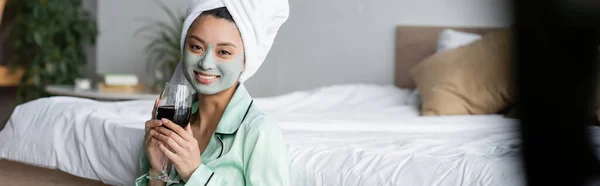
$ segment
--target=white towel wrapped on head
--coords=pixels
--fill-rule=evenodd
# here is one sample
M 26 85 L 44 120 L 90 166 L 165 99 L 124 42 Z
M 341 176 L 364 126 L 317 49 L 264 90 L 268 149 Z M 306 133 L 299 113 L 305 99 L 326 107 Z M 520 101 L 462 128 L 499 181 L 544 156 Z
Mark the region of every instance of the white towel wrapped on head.
M 245 56 L 245 69 L 242 73 L 239 81 L 243 83 L 253 75 L 254 75 L 264 61 L 274 41 L 274 39 L 281 25 L 288 19 L 289 13 L 289 7 L 288 0 L 192 0 L 191 5 L 187 8 L 186 17 L 183 26 L 180 43 L 181 51 L 183 52 L 188 30 L 193 22 L 202 12 L 222 7 L 226 7 L 240 32 L 244 44 Z M 188 83 L 183 74 L 180 61 L 170 82 L 175 83 Z

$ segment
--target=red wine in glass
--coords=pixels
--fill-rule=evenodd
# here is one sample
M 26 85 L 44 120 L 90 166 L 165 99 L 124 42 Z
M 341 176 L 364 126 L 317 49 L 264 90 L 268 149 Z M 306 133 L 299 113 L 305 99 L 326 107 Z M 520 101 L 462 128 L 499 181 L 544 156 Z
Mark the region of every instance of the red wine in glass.
M 174 108 L 176 107 L 172 105 L 168 105 L 166 106 L 159 106 L 157 109 L 157 117 L 155 117 L 159 120 L 163 118 L 169 119 L 169 120 L 183 128 L 187 127 L 187 126 L 189 122 L 191 111 L 191 107 L 184 107 Z

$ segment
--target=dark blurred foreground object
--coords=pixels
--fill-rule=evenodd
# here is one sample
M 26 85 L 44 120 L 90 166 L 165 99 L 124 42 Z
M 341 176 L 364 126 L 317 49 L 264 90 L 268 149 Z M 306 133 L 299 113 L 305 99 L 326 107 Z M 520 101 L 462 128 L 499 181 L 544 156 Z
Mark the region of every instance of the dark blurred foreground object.
M 81 0 L 56 1 L 46 0 L 11 0 L 6 6 L 7 13 L 12 12 L 14 16 L 9 22 L 1 26 L 8 26 L 9 32 L 8 38 L 10 58 L 9 66 L 14 69 L 23 68 L 24 73 L 21 79 L 17 94 L 19 103 L 24 102 L 48 95 L 44 91 L 45 85 L 54 84 L 61 84 L 72 85 L 84 70 L 86 66 L 86 57 L 84 45 L 89 44 L 95 44 L 97 33 L 97 26 L 95 21 L 83 7 Z
M 524 160 L 528 185 L 566 185 L 570 186 L 585 185 L 598 185 L 597 179 L 599 166 L 595 151 L 586 129 L 586 125 L 594 121 L 588 114 L 593 112 L 594 106 L 593 97 L 596 83 L 599 24 L 600 10 L 597 1 L 565 1 L 551 0 L 534 2 L 514 0 L 516 27 L 515 55 L 516 78 L 523 145 Z

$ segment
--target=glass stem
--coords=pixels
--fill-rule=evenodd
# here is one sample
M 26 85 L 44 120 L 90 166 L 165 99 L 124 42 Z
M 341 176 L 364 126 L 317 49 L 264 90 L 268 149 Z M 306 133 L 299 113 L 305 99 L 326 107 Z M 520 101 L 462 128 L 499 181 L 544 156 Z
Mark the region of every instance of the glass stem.
M 165 154 L 164 156 L 163 154 L 163 162 L 162 173 L 165 175 L 169 176 L 168 173 L 167 166 L 168 168 L 168 159 Z

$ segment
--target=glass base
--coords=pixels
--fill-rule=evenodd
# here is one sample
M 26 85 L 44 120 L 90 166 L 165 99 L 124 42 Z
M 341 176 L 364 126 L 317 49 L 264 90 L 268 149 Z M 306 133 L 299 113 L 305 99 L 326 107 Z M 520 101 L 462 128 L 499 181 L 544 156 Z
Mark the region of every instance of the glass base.
M 181 181 L 172 178 L 167 175 L 166 173 L 162 173 L 161 175 L 155 176 L 149 176 L 151 175 L 146 176 L 147 179 L 152 180 L 157 180 L 167 183 L 178 183 Z

